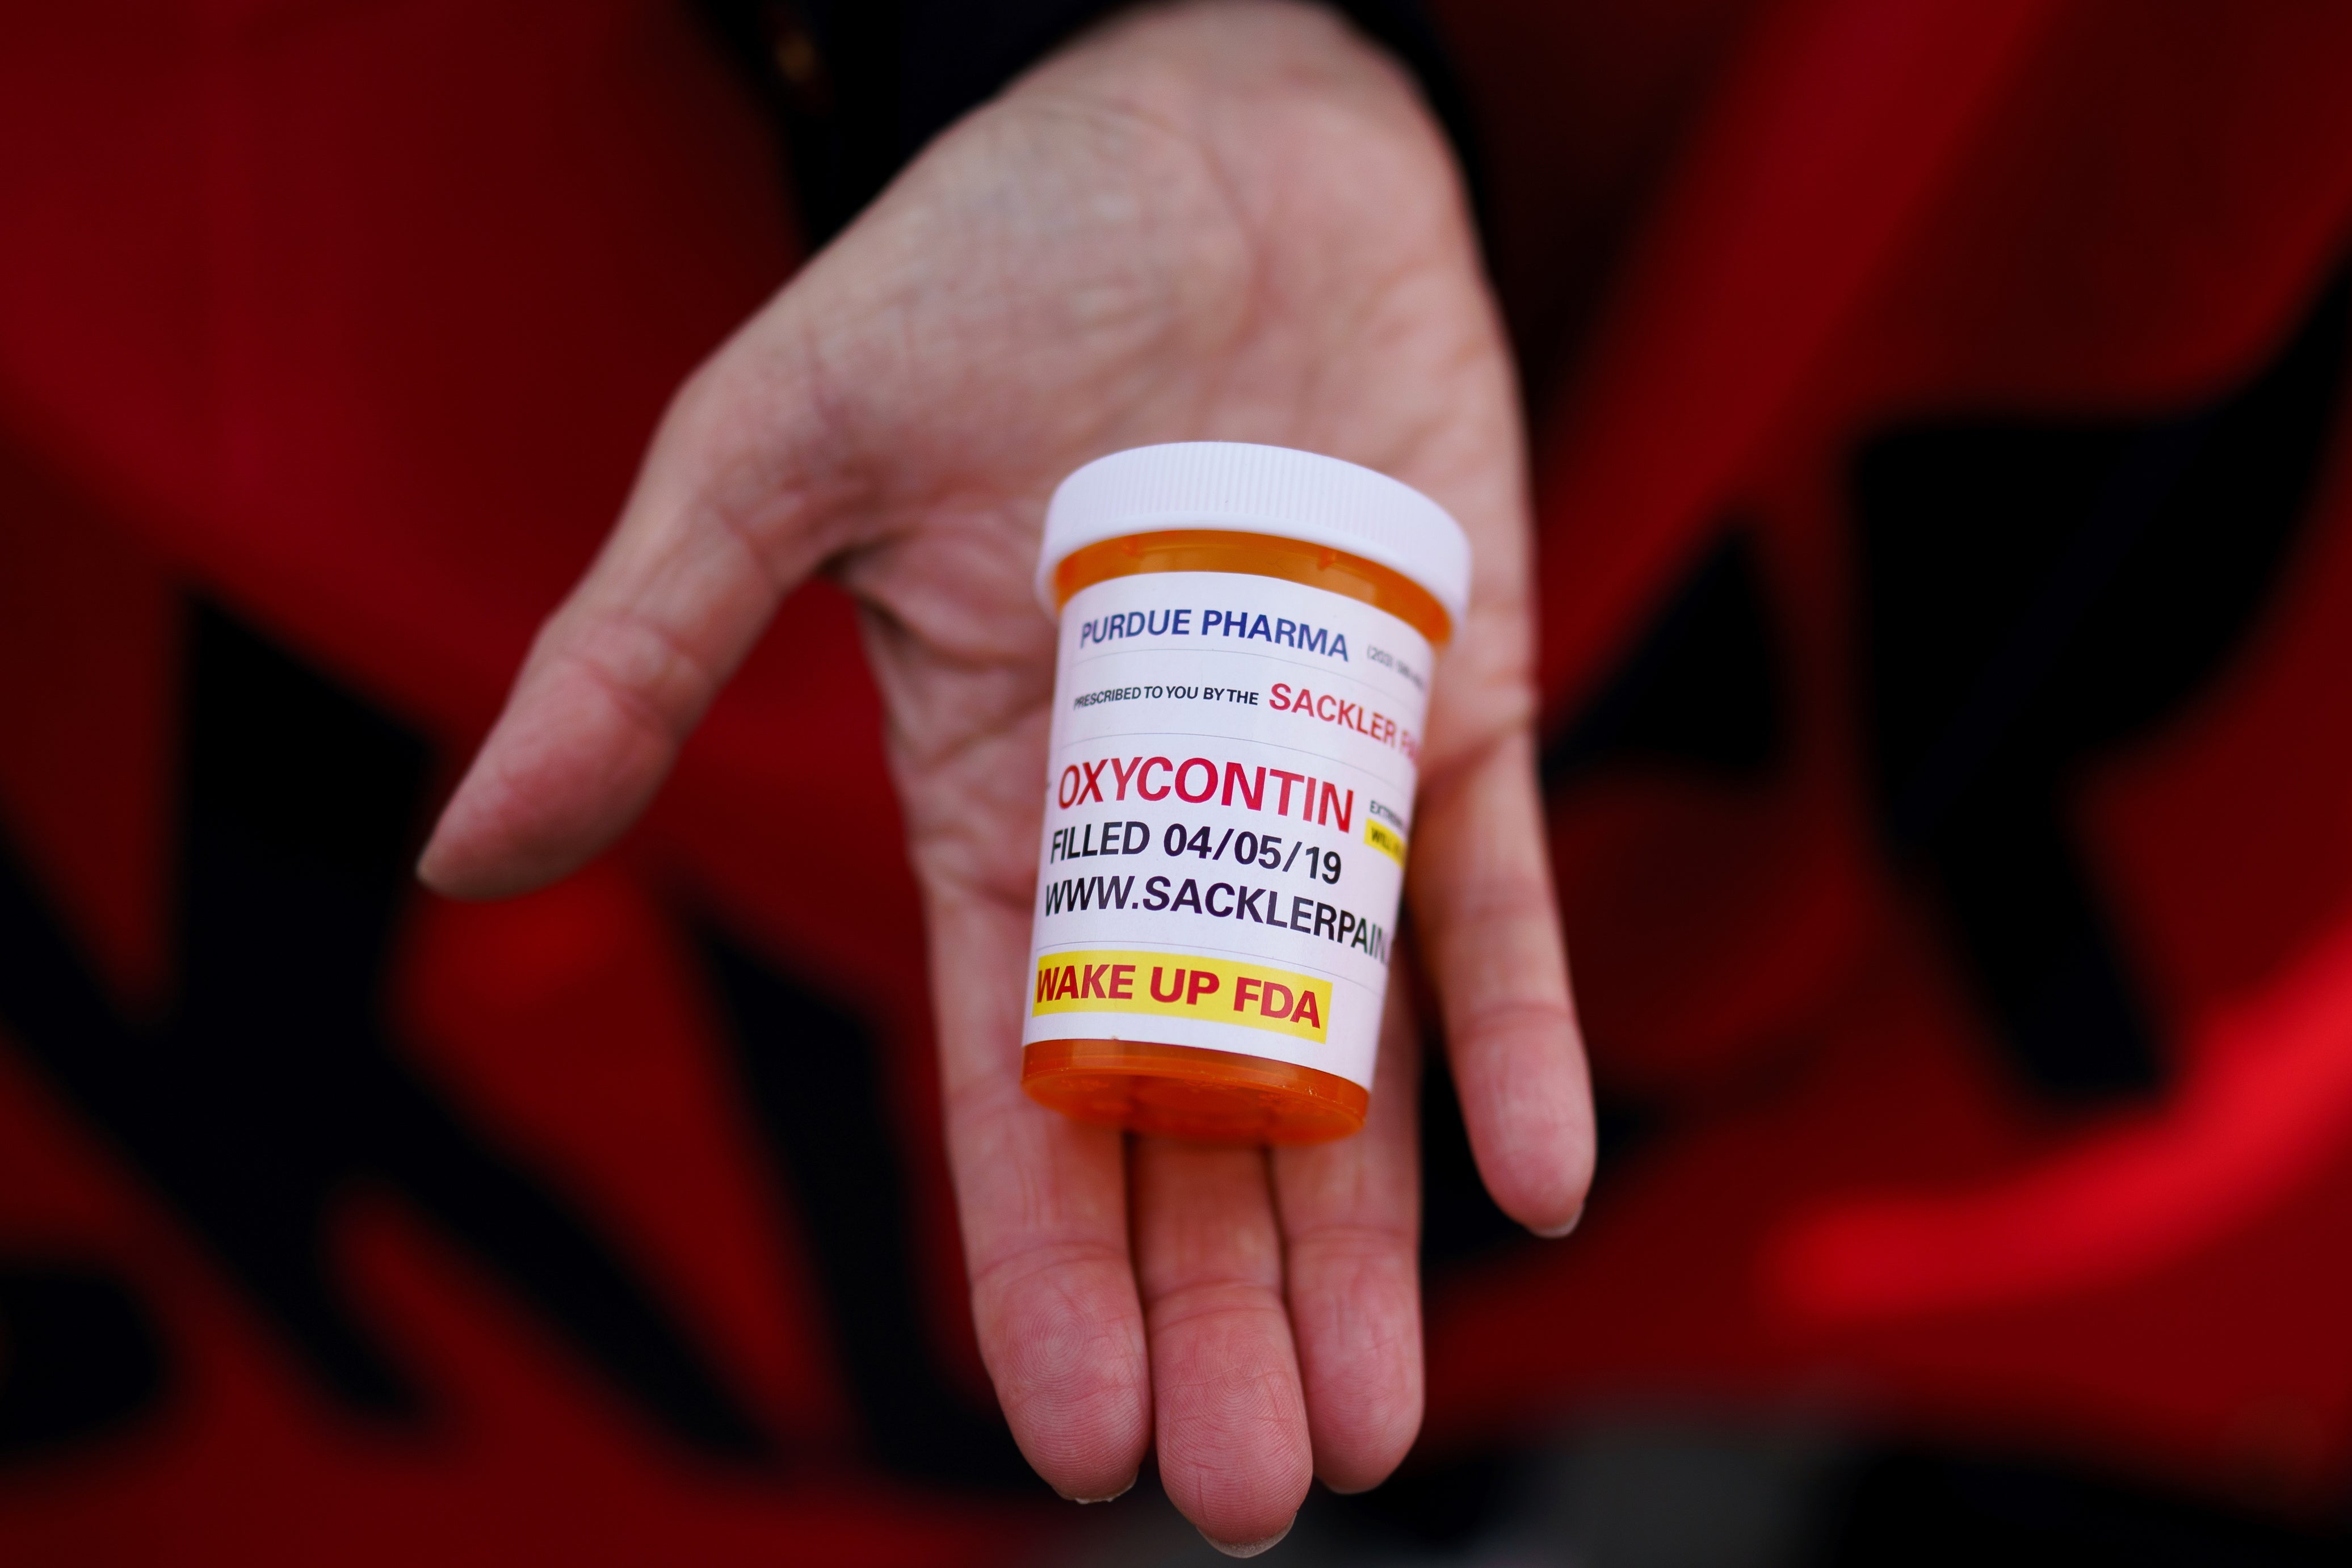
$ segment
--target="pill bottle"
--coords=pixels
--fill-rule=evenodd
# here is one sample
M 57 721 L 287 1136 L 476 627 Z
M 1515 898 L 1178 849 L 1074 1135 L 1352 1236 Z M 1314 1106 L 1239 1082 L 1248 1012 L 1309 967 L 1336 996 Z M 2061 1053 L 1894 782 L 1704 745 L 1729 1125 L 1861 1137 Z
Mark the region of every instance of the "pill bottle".
M 1024 1038 L 1023 1085 L 1035 1100 L 1077 1118 L 1150 1134 L 1213 1141 L 1310 1144 L 1355 1133 L 1366 1116 L 1408 846 L 1432 664 L 1466 606 L 1471 557 L 1465 535 L 1445 510 L 1405 485 L 1356 465 L 1289 448 L 1191 442 L 1124 451 L 1087 465 L 1062 483 L 1049 506 L 1036 590 L 1058 625 L 1058 653 Z

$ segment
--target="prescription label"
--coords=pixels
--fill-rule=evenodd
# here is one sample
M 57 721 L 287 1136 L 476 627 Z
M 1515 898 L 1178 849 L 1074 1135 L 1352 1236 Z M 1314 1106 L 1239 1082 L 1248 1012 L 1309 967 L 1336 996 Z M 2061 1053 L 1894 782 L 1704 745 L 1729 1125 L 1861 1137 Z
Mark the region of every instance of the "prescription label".
M 1232 572 L 1156 572 L 1113 578 L 1078 591 L 1064 607 L 1032 956 L 1034 983 L 1023 1040 L 1118 1039 L 1200 1047 L 1275 1058 L 1370 1085 L 1409 839 L 1432 647 L 1408 622 L 1355 599 L 1282 580 Z

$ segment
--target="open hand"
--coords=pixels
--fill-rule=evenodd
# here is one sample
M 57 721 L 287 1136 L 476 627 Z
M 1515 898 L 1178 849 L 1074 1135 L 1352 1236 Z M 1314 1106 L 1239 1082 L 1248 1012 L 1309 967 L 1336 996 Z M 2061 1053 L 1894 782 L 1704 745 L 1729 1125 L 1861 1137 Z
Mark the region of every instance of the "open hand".
M 1030 591 L 1045 503 L 1059 478 L 1096 455 L 1159 440 L 1231 439 L 1306 447 L 1383 470 L 1432 495 L 1462 520 L 1475 549 L 1473 601 L 1433 686 L 1409 894 L 1481 1174 L 1504 1210 L 1547 1235 L 1574 1224 L 1591 1172 L 1591 1117 L 1543 844 L 1534 767 L 1527 482 L 1512 375 L 1448 151 L 1402 73 L 1332 16 L 1285 0 L 1202 0 L 1128 16 L 1076 42 L 946 133 L 686 383 L 661 425 L 623 517 L 585 579 L 541 631 L 505 711 L 440 822 L 421 871 L 457 896 L 500 896 L 559 877 L 610 841 L 649 800 L 686 736 L 792 586 L 822 568 L 859 597 L 926 908 L 950 1148 L 981 1344 L 1012 1427 L 1033 1464 L 1066 1496 L 1103 1499 L 1128 1487 L 1155 1436 L 1163 1485 L 1213 1542 L 1247 1552 L 1285 1531 L 1314 1474 L 1343 1491 L 1375 1485 L 1411 1446 L 1422 1411 L 1412 1025 L 1394 988 L 1367 1131 L 1335 1145 L 1271 1151 L 1140 1140 L 1067 1121 L 1023 1095 L 1019 1059 L 1055 639 Z

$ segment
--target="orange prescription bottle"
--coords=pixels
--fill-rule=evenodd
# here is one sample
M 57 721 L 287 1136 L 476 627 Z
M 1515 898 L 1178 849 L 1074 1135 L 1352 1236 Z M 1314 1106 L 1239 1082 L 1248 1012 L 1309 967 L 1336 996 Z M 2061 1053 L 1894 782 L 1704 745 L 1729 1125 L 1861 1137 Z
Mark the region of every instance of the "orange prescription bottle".
M 1313 1143 L 1355 1133 L 1366 1115 L 1407 851 L 1432 663 L 1466 606 L 1471 557 L 1465 535 L 1444 508 L 1398 481 L 1339 460 L 1282 447 L 1192 442 L 1134 449 L 1089 463 L 1061 484 L 1049 507 L 1036 586 L 1060 632 L 1025 1023 L 1022 1082 L 1033 1098 L 1080 1119 L 1170 1136 L 1237 1142 Z

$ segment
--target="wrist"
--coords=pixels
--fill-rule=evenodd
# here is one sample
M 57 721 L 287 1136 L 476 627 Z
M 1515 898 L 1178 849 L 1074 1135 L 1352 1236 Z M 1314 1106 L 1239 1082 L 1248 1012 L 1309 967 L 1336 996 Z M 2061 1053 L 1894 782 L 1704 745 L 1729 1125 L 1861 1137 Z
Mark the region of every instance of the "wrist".
M 1416 80 L 1393 56 L 1329 5 L 1310 0 L 1181 0 L 1122 11 L 1077 37 L 1008 89 L 1006 102 L 1071 107 L 1138 120 L 1181 138 L 1212 156 L 1239 194 L 1286 183 L 1275 175 L 1348 176 L 1394 183 L 1399 193 L 1425 190 L 1466 219 L 1460 169 L 1452 145 Z
M 1427 120 L 1412 79 L 1396 61 L 1331 6 L 1316 0 L 1176 0 L 1123 9 L 1081 33 L 1013 87 L 1016 92 L 1034 85 L 1087 91 L 1126 104 L 1173 108 L 1181 105 L 1245 106 L 1287 94 L 1350 104 L 1368 113 Z

